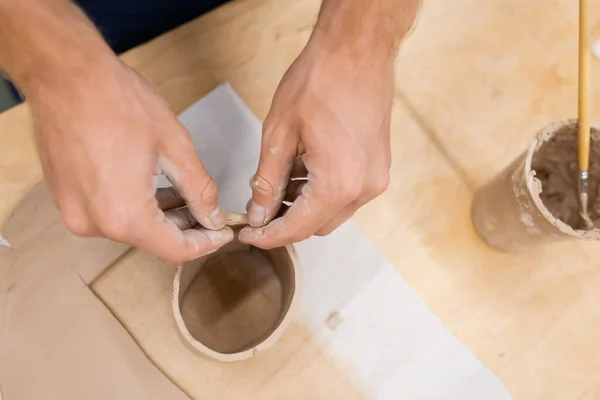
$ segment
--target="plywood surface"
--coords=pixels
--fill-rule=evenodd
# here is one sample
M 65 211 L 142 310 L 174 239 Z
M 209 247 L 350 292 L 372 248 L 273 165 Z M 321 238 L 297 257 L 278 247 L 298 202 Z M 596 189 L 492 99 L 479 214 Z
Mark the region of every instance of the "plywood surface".
M 552 120 L 576 114 L 576 2 L 568 0 L 462 0 L 458 1 L 426 0 L 417 29 L 403 47 L 397 63 L 398 78 L 392 137 L 394 157 L 390 190 L 355 216 L 355 221 L 445 323 L 498 376 L 517 399 L 595 399 L 600 397 L 600 358 L 596 353 L 600 327 L 600 281 L 598 245 L 569 242 L 525 255 L 503 255 L 488 248 L 476 237 L 469 220 L 469 208 L 474 189 L 521 152 L 539 127 Z M 301 1 L 249 0 L 236 2 L 125 55 L 124 60 L 153 81 L 178 113 L 220 83 L 227 80 L 260 118 L 264 118 L 279 79 L 308 38 L 320 2 L 316 0 Z M 156 322 L 169 311 L 166 303 L 150 311 L 141 305 L 152 300 L 147 293 L 170 291 L 172 272 L 141 252 L 132 252 L 95 283 L 94 290 L 119 318 L 155 362 L 160 363 L 166 374 L 188 391 L 225 394 L 261 398 L 330 398 L 332 392 L 347 400 L 365 396 L 350 384 L 351 370 L 327 357 L 299 323 L 292 326 L 275 349 L 246 364 L 226 367 L 182 353 L 177 335 Z M 0 116 L 0 222 L 4 218 L 41 175 L 30 131 L 30 121 L 24 105 Z M 600 1 L 591 1 L 593 32 L 600 36 Z M 139 291 L 124 290 L 123 282 L 137 280 Z M 592 62 L 592 74 L 600 79 L 600 63 Z M 594 85 L 594 105 L 600 100 L 600 85 Z
M 251 364 L 253 376 L 269 375 L 275 367 L 278 379 L 256 379 L 260 384 L 248 386 L 245 377 L 249 372 L 231 376 L 238 366 L 220 365 L 199 359 L 177 340 L 170 308 L 163 306 L 170 302 L 170 274 L 164 274 L 165 266 L 158 264 L 158 268 L 149 268 L 142 263 L 130 270 L 114 269 L 95 283 L 94 289 L 110 302 L 109 306 L 154 361 L 194 398 L 201 398 L 208 393 L 216 398 L 225 390 L 235 398 L 244 398 L 249 394 L 260 393 L 262 397 L 281 396 L 281 380 L 298 382 L 292 390 L 296 395 L 323 398 L 340 398 L 349 396 L 338 390 L 331 390 L 331 382 L 344 382 L 346 375 L 371 398 L 396 400 L 399 394 L 405 394 L 413 400 L 434 398 L 455 399 L 509 399 L 500 382 L 490 373 L 450 333 L 384 258 L 352 224 L 346 224 L 329 236 L 305 241 L 296 245 L 303 276 L 298 309 L 294 316 L 295 323 L 312 347 L 319 350 L 320 356 L 302 357 L 303 346 L 283 352 L 261 351 Z M 245 107 L 238 110 L 229 85 L 224 85 L 185 111 L 179 118 L 198 142 L 209 146 L 210 152 L 199 150 L 210 171 L 215 165 L 210 156 L 220 147 L 238 137 L 236 148 L 230 151 L 231 160 L 223 165 L 224 169 L 214 175 L 220 188 L 231 195 L 222 204 L 238 199 L 225 209 L 241 207 L 250 194 L 245 177 L 254 167 L 255 161 L 235 165 L 260 138 L 260 123 Z M 408 135 L 407 140 L 424 151 L 431 150 L 426 139 L 418 135 Z M 306 363 L 318 367 L 320 387 L 310 383 L 313 374 L 307 375 Z M 231 110 L 226 121 L 240 120 L 235 129 L 214 116 L 223 110 Z M 300 370 L 295 362 L 293 370 L 289 370 L 290 361 L 298 359 L 302 360 Z M 218 379 L 212 376 L 217 371 L 222 371 Z M 214 101 L 208 110 L 200 108 Z M 230 192 L 232 181 L 237 189 Z M 248 140 L 248 146 L 238 146 Z M 278 342 L 276 349 L 284 350 Z

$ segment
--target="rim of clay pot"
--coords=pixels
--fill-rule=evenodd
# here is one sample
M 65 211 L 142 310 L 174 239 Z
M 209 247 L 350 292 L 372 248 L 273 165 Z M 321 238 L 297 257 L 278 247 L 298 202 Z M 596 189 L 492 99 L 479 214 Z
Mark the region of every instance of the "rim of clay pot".
M 562 128 L 568 126 L 574 129 L 578 123 L 577 119 L 570 118 L 553 122 L 543 127 L 538 133 L 532 141 L 528 149 L 525 160 L 525 167 L 523 169 L 524 178 L 530 195 L 534 203 L 544 218 L 561 232 L 575 238 L 590 240 L 600 240 L 600 229 L 596 228 L 588 230 L 575 229 L 558 218 L 553 215 L 545 206 L 540 196 L 543 190 L 542 183 L 536 176 L 536 171 L 532 169 L 532 163 L 534 154 Z M 599 129 L 596 125 L 592 125 L 593 130 Z
M 178 330 L 186 343 L 201 353 L 216 360 L 224 362 L 231 362 L 244 360 L 255 356 L 271 347 L 282 335 L 290 324 L 297 306 L 302 285 L 301 279 L 301 267 L 298 255 L 293 244 L 282 247 L 287 253 L 293 268 L 293 291 L 291 296 L 291 300 L 287 309 L 282 310 L 283 317 L 272 331 L 265 333 L 265 339 L 239 352 L 225 353 L 213 350 L 194 338 L 188 329 L 181 312 L 178 299 L 181 281 L 180 279 L 183 269 L 183 264 L 178 265 L 173 283 L 172 304 L 172 309 Z

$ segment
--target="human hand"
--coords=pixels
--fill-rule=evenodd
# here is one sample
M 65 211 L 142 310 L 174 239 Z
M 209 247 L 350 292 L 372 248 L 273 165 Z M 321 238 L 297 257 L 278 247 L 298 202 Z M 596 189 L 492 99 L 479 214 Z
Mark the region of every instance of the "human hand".
M 252 197 L 248 212 L 251 226 L 243 228 L 239 235 L 240 241 L 262 248 L 273 248 L 302 240 L 314 235 L 327 235 L 348 219 L 362 206 L 382 193 L 388 186 L 391 160 L 390 147 L 390 120 L 394 91 L 393 54 L 367 56 L 342 49 L 331 48 L 315 39 L 311 41 L 285 74 L 275 94 L 272 105 L 263 127 L 262 145 L 258 169 L 251 181 Z M 274 219 L 283 201 L 294 202 L 282 217 Z
M 79 236 L 104 237 L 140 248 L 169 263 L 175 264 L 194 259 L 217 249 L 233 239 L 232 229 L 225 226 L 225 217 L 218 207 L 217 185 L 210 177 L 198 157 L 189 134 L 153 87 L 140 76 L 113 57 L 89 68 L 78 70 L 67 77 L 63 76 L 55 81 L 41 82 L 28 91 L 27 96 L 32 110 L 39 153 L 48 187 L 59 210 L 63 221 L 70 231 Z M 155 194 L 154 175 L 161 172 L 166 175 L 176 190 L 160 190 Z M 161 209 L 182 207 L 185 202 L 193 218 L 187 218 L 176 210 L 165 213 Z M 203 227 L 191 230 L 187 221 L 198 220 Z

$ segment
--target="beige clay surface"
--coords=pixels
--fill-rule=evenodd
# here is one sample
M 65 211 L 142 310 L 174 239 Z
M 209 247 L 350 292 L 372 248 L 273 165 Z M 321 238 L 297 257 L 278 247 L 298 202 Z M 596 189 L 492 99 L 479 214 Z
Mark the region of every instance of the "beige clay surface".
M 238 352 L 249 344 L 259 341 L 273 326 L 277 322 L 282 301 L 282 287 L 274 269 L 267 258 L 259 252 L 240 251 L 219 257 L 214 257 L 208 260 L 187 289 L 180 304 L 183 319 L 192 336 L 209 348 L 222 353 Z
M 579 199 L 577 187 L 578 175 L 576 159 L 576 137 L 577 123 L 576 119 L 569 118 L 548 123 L 536 133 L 526 151 L 513 160 L 499 173 L 477 190 L 472 205 L 472 223 L 483 240 L 492 247 L 507 252 L 524 252 L 545 248 L 559 241 L 581 240 L 598 241 L 600 237 L 600 229 L 586 229 L 579 217 Z M 597 191 L 598 175 L 590 178 L 592 191 Z M 597 145 L 593 142 L 592 152 L 597 153 Z M 591 168 L 596 169 L 595 156 Z M 593 193 L 592 201 L 596 200 L 596 193 Z
M 214 253 L 186 263 L 178 267 L 173 281 L 172 310 L 174 318 L 171 323 L 175 322 L 181 338 L 191 351 L 199 355 L 223 362 L 232 362 L 246 360 L 266 351 L 276 344 L 288 327 L 297 310 L 297 305 L 302 289 L 302 267 L 294 247 L 288 246 L 267 250 L 263 250 L 242 244 L 235 240 Z
M 525 150 L 536 131 L 549 122 L 576 115 L 577 3 L 570 0 L 461 0 L 455 1 L 426 0 L 418 27 L 403 47 L 396 64 L 397 80 L 392 132 L 393 167 L 389 191 L 359 212 L 354 220 L 457 337 L 501 379 L 516 399 L 596 399 L 600 397 L 600 359 L 595 356 L 600 335 L 600 291 L 600 250 L 595 243 L 568 242 L 524 254 L 501 254 L 484 245 L 473 229 L 469 214 L 473 191 Z M 92 286 L 157 366 L 181 387 L 198 398 L 213 398 L 224 393 L 230 398 L 291 399 L 357 399 L 365 396 L 351 385 L 352 369 L 328 358 L 302 325 L 294 321 L 274 350 L 242 364 L 221 365 L 189 355 L 170 325 L 163 323 L 171 318 L 169 302 L 173 272 L 142 252 L 130 252 Z M 298 1 L 240 0 L 125 55 L 123 59 L 155 83 L 177 113 L 221 83 L 227 80 L 259 117 L 264 118 L 279 79 L 307 41 L 320 3 L 316 0 Z M 4 219 L 24 194 L 41 176 L 25 105 L 0 116 L 0 220 Z M 591 13 L 592 37 L 600 36 L 600 13 Z M 592 104 L 600 104 L 600 86 L 593 85 Z M 592 76 L 600 76 L 600 62 L 592 60 Z M 600 1 L 593 0 L 589 8 L 600 10 Z M 591 118 L 598 121 L 597 107 Z

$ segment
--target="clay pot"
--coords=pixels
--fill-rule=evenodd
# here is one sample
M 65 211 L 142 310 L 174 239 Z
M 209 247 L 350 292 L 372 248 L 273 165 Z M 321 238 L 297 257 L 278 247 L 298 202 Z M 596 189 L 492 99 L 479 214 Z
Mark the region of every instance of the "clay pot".
M 175 321 L 185 343 L 201 354 L 220 361 L 229 362 L 250 358 L 267 349 L 275 343 L 289 325 L 298 300 L 301 281 L 300 264 L 293 245 L 266 251 L 234 241 L 217 252 L 179 266 L 174 281 L 172 304 Z M 228 225 L 238 226 L 245 225 L 246 220 L 244 215 L 229 220 Z
M 502 251 L 519 252 L 545 243 L 573 239 L 600 240 L 600 231 L 578 229 L 576 223 L 572 224 L 575 228 L 559 219 L 571 220 L 578 218 L 579 202 L 577 194 L 577 120 L 570 119 L 552 123 L 544 127 L 536 136 L 527 150 L 500 173 L 477 191 L 472 207 L 472 221 L 479 235 L 491 246 Z M 554 202 L 566 209 L 566 215 L 554 215 L 548 208 L 542 199 L 551 196 L 561 196 L 561 193 L 549 193 L 550 185 L 543 188 L 542 177 L 547 177 L 547 172 L 540 167 L 547 164 L 554 167 L 561 164 L 556 173 L 564 176 L 564 182 L 568 181 L 570 186 L 569 195 Z M 598 185 L 593 169 L 600 160 L 600 131 L 593 126 L 592 139 L 590 181 L 590 208 L 594 207 Z M 551 147 L 562 149 L 557 161 L 556 151 L 550 155 Z

